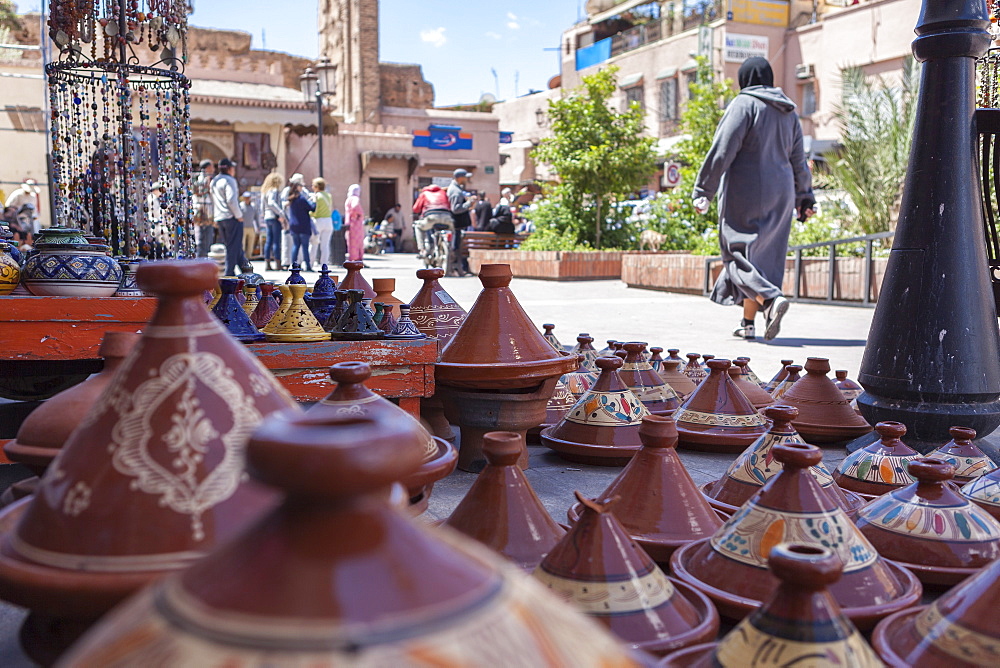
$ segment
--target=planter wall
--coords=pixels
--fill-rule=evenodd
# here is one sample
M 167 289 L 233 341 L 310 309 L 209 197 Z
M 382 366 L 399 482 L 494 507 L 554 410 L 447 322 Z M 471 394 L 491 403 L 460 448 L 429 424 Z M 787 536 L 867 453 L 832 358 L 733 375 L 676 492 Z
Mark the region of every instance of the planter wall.
M 687 254 L 667 253 L 629 253 L 622 259 L 622 280 L 630 287 L 652 289 L 701 295 L 704 290 L 706 257 Z M 713 282 L 721 271 L 721 263 L 713 263 L 712 270 Z
M 622 257 L 627 254 L 622 251 L 588 251 L 584 252 L 556 251 L 486 250 L 470 250 L 469 263 L 472 271 L 477 274 L 482 264 L 509 264 L 515 277 L 562 281 L 583 280 L 609 280 L 622 278 Z

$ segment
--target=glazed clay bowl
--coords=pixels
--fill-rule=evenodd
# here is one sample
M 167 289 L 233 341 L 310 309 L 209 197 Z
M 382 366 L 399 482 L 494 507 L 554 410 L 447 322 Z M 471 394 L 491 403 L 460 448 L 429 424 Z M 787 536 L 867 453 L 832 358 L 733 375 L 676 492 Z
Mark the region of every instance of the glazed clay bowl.
M 910 665 L 904 658 L 918 646 L 913 641 L 912 632 L 914 621 L 917 617 L 926 611 L 929 606 L 922 606 L 900 611 L 885 618 L 874 630 L 871 635 L 872 644 L 879 656 L 888 666 L 901 667 Z M 963 662 L 956 660 L 954 665 L 968 665 Z
M 718 613 L 709 598 L 691 586 L 674 578 L 670 578 L 670 583 L 676 588 L 677 592 L 687 600 L 697 612 L 699 623 L 686 632 L 681 633 L 664 640 L 649 641 L 644 643 L 628 643 L 631 648 L 661 656 L 688 645 L 709 642 L 717 636 L 719 624 Z
M 122 269 L 118 262 L 107 255 L 71 252 L 66 253 L 60 252 L 51 253 L 39 252 L 26 260 L 22 273 L 22 282 L 33 295 L 40 296 L 103 297 L 112 297 L 117 291 L 122 278 Z
M 700 486 L 699 489 L 706 498 L 711 506 L 717 511 L 725 515 L 727 519 L 739 509 L 738 507 L 718 500 L 710 496 L 709 492 L 711 488 L 717 481 L 711 481 Z M 847 490 L 842 490 L 845 496 L 850 503 L 849 507 L 844 509 L 848 516 L 853 520 L 858 510 L 870 500 L 865 498 L 861 495 Z
M 674 577 L 694 586 L 708 596 L 716 606 L 722 616 L 735 621 L 741 620 L 754 610 L 760 607 L 762 601 L 736 595 L 709 585 L 694 578 L 688 567 L 688 563 L 697 549 L 710 538 L 684 545 L 673 553 L 670 564 Z M 885 565 L 906 593 L 889 603 L 857 607 L 841 606 L 843 612 L 855 625 L 860 631 L 869 631 L 882 619 L 893 613 L 909 608 L 921 601 L 922 587 L 918 578 L 902 566 L 885 558 Z
M 556 452 L 562 458 L 572 462 L 602 466 L 625 466 L 642 447 L 642 444 L 628 445 L 594 445 L 563 440 L 552 436 L 555 427 L 549 427 L 541 431 L 540 437 L 543 445 Z

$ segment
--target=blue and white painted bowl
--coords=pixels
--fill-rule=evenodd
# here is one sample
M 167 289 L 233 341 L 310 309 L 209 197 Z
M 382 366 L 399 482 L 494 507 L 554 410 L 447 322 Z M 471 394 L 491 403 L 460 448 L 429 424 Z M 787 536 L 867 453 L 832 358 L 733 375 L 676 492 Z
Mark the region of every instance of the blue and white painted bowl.
M 46 249 L 28 258 L 22 270 L 22 282 L 33 295 L 41 296 L 110 297 L 118 290 L 122 277 L 122 270 L 118 262 L 106 254 L 107 247 L 93 244 L 88 250 L 79 245 L 74 245 L 72 251 L 62 252 Z

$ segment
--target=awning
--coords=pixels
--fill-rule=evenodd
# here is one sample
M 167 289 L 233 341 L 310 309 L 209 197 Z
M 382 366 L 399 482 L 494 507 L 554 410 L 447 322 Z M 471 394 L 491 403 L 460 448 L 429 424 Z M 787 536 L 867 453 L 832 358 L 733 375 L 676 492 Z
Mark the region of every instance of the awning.
M 678 68 L 673 67 L 659 71 L 656 76 L 656 79 L 662 79 L 674 77 L 678 73 Z
M 653 4 L 653 0 L 626 0 L 609 9 L 594 15 L 589 18 L 589 23 L 592 25 L 602 22 L 631 9 L 635 7 L 647 4 Z
M 622 78 L 619 84 L 619 88 L 626 88 L 638 85 L 643 81 L 643 73 L 635 73 Z
M 375 159 L 404 160 L 408 161 L 408 176 L 411 177 L 419 165 L 419 155 L 414 152 L 367 150 L 360 154 L 362 171 L 366 171 L 371 161 Z
M 686 134 L 680 134 L 672 136 L 658 139 L 655 145 L 656 154 L 661 158 L 671 157 L 676 146 L 682 141 L 690 139 L 692 135 Z

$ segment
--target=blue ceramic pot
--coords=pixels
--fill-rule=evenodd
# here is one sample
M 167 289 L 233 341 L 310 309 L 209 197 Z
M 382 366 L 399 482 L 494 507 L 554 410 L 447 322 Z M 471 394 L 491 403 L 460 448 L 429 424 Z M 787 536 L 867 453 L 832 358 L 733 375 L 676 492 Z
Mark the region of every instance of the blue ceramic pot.
M 113 296 L 119 287 L 123 273 L 119 263 L 107 255 L 107 246 L 80 244 L 68 244 L 61 250 L 56 245 L 46 244 L 25 261 L 22 274 L 22 282 L 32 294 L 40 296 L 106 297 Z

